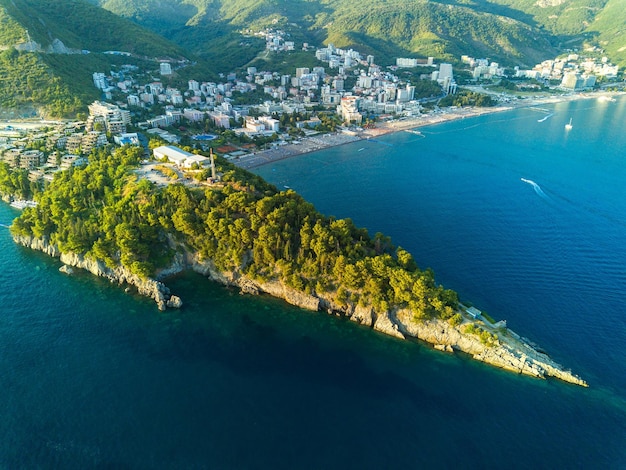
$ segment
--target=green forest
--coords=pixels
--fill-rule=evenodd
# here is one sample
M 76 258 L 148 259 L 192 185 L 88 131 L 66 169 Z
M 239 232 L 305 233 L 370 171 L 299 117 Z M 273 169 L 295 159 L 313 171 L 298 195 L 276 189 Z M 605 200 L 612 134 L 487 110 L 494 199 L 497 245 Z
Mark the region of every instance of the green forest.
M 474 92 L 466 90 L 462 90 L 455 94 L 450 94 L 441 99 L 438 104 L 443 107 L 455 106 L 460 107 L 467 106 L 488 107 L 495 106 L 496 102 L 489 95 L 482 93 Z
M 71 92 L 65 81 L 54 75 L 49 67 L 35 54 L 9 49 L 0 52 L 0 107 L 7 109 L 22 109 L 26 107 L 41 107 L 45 114 L 57 116 L 73 116 L 83 108 L 84 104 L 79 97 Z
M 218 158 L 218 170 L 222 175 L 222 183 L 208 186 L 189 187 L 177 182 L 158 189 L 146 179 L 139 179 L 134 170 L 142 155 L 142 148 L 122 147 L 111 153 L 105 150 L 92 154 L 89 165 L 58 173 L 45 191 L 37 195 L 38 207 L 25 209 L 11 228 L 14 235 L 42 238 L 58 246 L 61 251 L 81 253 L 92 259 L 104 261 L 108 266 L 123 265 L 139 276 L 150 277 L 169 264 L 177 250 L 195 251 L 203 260 L 212 260 L 217 268 L 224 272 L 237 272 L 259 281 L 278 280 L 300 291 L 333 299 L 337 304 L 370 306 L 380 313 L 394 307 L 408 307 L 419 320 L 434 316 L 454 321 L 458 302 L 456 293 L 437 285 L 432 270 L 420 270 L 412 256 L 402 248 L 394 248 L 389 238 L 379 233 L 372 238 L 365 229 L 356 227 L 351 220 L 324 216 L 292 190 L 280 192 L 260 178 Z
M 19 199 L 31 199 L 37 191 L 37 186 L 30 183 L 28 176 L 28 170 L 19 170 L 11 169 L 8 164 L 4 162 L 0 162 L 0 195 L 8 196 L 12 196 Z

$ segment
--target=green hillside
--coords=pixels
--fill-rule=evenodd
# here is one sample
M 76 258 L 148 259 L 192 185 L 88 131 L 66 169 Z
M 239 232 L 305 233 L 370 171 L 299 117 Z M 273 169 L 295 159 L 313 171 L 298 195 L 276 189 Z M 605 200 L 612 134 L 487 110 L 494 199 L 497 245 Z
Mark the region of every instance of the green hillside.
M 98 52 L 109 50 L 121 50 L 150 57 L 161 56 L 179 57 L 184 55 L 182 49 L 156 34 L 131 22 L 83 0 L 0 0 L 0 7 L 23 29 L 27 29 L 31 39 L 39 44 L 45 49 L 57 38 L 68 48 Z M 4 45 L 11 45 L 4 40 Z
M 599 13 L 594 21 L 587 30 L 592 37 L 596 40 L 614 62 L 621 65 L 621 67 L 626 67 L 626 23 L 625 4 L 623 0 L 609 0 L 603 10 Z
M 555 50 L 548 35 L 521 22 L 489 13 L 478 13 L 470 8 L 456 5 L 444 5 L 436 3 L 398 1 L 391 3 L 378 0 L 366 0 L 360 4 L 343 2 L 333 15 L 323 14 L 317 17 L 315 25 L 320 28 L 325 28 L 328 34 L 328 41 L 342 47 L 364 44 L 368 52 L 373 53 L 384 47 L 383 54 L 390 55 L 394 47 L 404 54 L 441 57 L 452 60 L 466 54 L 478 57 L 486 57 L 507 63 L 531 65 L 554 54 Z
M 91 0 L 107 9 L 161 33 L 180 44 L 215 61 L 216 66 L 229 67 L 238 57 L 242 63 L 250 59 L 255 48 L 243 50 L 238 46 L 241 41 L 240 31 L 250 28 L 257 30 L 267 26 L 277 26 L 288 30 L 295 39 L 317 44 L 332 42 L 339 47 L 352 47 L 362 52 L 374 54 L 380 63 L 389 63 L 395 57 L 403 55 L 457 58 L 462 54 L 486 57 L 512 65 L 530 65 L 551 57 L 568 48 L 581 47 L 585 41 L 600 41 L 617 62 L 621 57 L 618 46 L 608 45 L 616 35 L 623 34 L 626 17 L 623 13 L 623 0 L 363 0 L 359 2 L 344 0 L 129 0 Z M 229 52 L 231 58 L 224 62 L 214 48 Z
M 92 75 L 94 71 L 107 71 L 116 65 L 146 63 L 156 65 L 156 58 L 172 57 L 179 58 L 184 57 L 183 49 L 155 33 L 136 24 L 82 0 L 0 0 L 0 106 L 5 116 L 28 115 L 35 113 L 48 117 L 74 116 L 77 112 L 86 110 L 86 104 L 100 97 L 100 92 L 93 86 Z M 132 53 L 132 57 L 103 54 L 107 50 L 119 50 Z

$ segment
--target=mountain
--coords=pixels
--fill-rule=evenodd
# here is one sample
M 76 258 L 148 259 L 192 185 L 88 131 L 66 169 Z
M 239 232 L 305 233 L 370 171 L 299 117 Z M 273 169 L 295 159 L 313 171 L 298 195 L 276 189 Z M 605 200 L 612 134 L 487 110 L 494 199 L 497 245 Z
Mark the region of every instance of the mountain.
M 626 17 L 622 14 L 624 0 L 364 0 L 357 2 L 346 0 L 128 0 L 90 0 L 102 7 L 161 33 L 174 41 L 221 63 L 212 46 L 239 45 L 241 31 L 272 26 L 287 29 L 295 38 L 315 44 L 331 42 L 339 47 L 353 47 L 361 52 L 374 54 L 380 63 L 389 63 L 397 56 L 433 56 L 455 60 L 462 54 L 491 58 L 510 65 L 528 66 L 552 57 L 565 50 L 581 47 L 584 41 L 603 46 L 616 60 L 626 64 L 623 52 Z
M 462 54 L 487 58 L 508 65 L 530 66 L 563 52 L 589 45 L 601 47 L 613 62 L 626 67 L 626 17 L 623 13 L 623 0 L 365 0 L 358 2 L 344 0 L 0 0 L 0 111 L 8 109 L 18 114 L 73 115 L 89 101 L 100 97 L 91 80 L 92 73 L 128 63 L 156 70 L 158 58 L 190 58 L 195 65 L 177 71 L 178 81 L 199 76 L 215 80 L 218 72 L 228 72 L 251 63 L 276 70 L 291 70 L 295 63 L 313 65 L 310 54 L 296 53 L 287 58 L 264 54 L 264 40 L 251 34 L 267 27 L 280 28 L 288 32 L 294 41 L 318 45 L 331 43 L 341 48 L 354 48 L 365 54 L 373 54 L 380 65 L 392 64 L 396 57 L 434 57 L 456 62 Z M 130 56 L 104 55 L 104 51 L 126 51 Z
M 99 97 L 99 91 L 93 86 L 92 73 L 96 71 L 108 71 L 116 65 L 152 62 L 157 69 L 156 58 L 182 58 L 186 55 L 183 49 L 155 33 L 108 11 L 82 0 L 0 0 L 0 100 L 0 107 L 19 115 L 37 113 L 50 116 L 71 116 L 84 109 L 86 103 Z M 130 56 L 122 56 L 103 53 L 111 50 L 128 52 Z
M 626 16 L 624 12 L 625 5 L 623 0 L 609 0 L 603 10 L 597 14 L 594 21 L 586 30 L 599 44 L 605 50 L 614 63 L 618 63 L 622 67 L 626 67 Z

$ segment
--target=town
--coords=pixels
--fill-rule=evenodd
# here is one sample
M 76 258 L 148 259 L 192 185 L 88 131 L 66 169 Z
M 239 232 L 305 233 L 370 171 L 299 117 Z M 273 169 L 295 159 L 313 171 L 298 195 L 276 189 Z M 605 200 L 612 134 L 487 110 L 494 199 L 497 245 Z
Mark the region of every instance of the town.
M 314 56 L 320 65 L 313 67 L 296 67 L 292 74 L 258 70 L 253 65 L 238 73 L 228 73 L 220 83 L 190 79 L 185 90 L 165 84 L 185 62 L 159 61 L 157 70 L 145 74 L 135 66 L 127 65 L 108 72 L 93 72 L 93 85 L 101 91 L 102 99 L 90 104 L 87 118 L 70 122 L 7 123 L 0 132 L 0 159 L 13 168 L 27 170 L 31 182 L 51 181 L 55 172 L 87 163 L 89 154 L 96 148 L 111 145 L 143 145 L 147 158 L 155 157 L 148 152 L 155 148 L 171 148 L 158 157 L 183 168 L 208 164 L 208 160 L 190 157 L 195 153 L 209 150 L 247 168 L 275 159 L 377 135 L 384 123 L 401 120 L 431 117 L 444 112 L 438 105 L 441 98 L 458 93 L 464 88 L 487 93 L 495 103 L 514 101 L 534 96 L 541 91 L 548 94 L 580 93 L 608 86 L 623 86 L 617 66 L 613 65 L 596 48 L 545 61 L 529 70 L 505 68 L 492 61 L 462 56 L 458 66 L 428 58 L 397 58 L 395 66 L 379 67 L 371 55 L 364 57 L 354 49 L 344 50 L 331 45 L 316 49 L 305 43 L 298 47 Z M 287 54 L 296 49 L 288 34 L 279 30 L 269 29 L 252 34 L 266 38 L 266 54 Z M 185 159 L 171 158 L 167 155 L 188 155 Z

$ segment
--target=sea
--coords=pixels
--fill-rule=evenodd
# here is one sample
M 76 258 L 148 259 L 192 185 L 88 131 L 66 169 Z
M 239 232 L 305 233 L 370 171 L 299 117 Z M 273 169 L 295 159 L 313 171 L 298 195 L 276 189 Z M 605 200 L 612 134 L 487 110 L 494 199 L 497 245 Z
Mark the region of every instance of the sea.
M 185 301 L 181 311 L 159 312 L 154 303 L 86 273 L 62 274 L 58 260 L 13 244 L 7 227 L 19 212 L 0 202 L 0 469 L 225 469 L 541 468 L 626 469 L 626 96 L 611 101 L 592 98 L 524 108 L 459 120 L 361 141 L 265 165 L 254 170 L 281 189 L 293 188 L 327 215 L 352 218 L 356 225 L 391 236 L 393 243 L 412 252 L 421 268 L 433 268 L 437 281 L 549 352 L 550 356 L 588 381 L 589 388 L 517 375 L 478 362 L 465 355 L 441 353 L 418 341 L 400 341 L 326 313 L 305 311 L 269 297 L 243 295 L 190 273 L 167 280 L 169 287 Z

